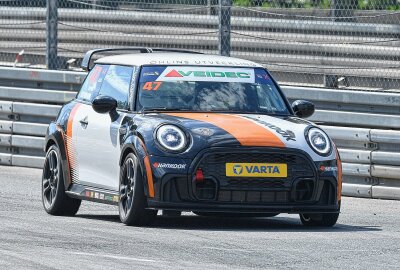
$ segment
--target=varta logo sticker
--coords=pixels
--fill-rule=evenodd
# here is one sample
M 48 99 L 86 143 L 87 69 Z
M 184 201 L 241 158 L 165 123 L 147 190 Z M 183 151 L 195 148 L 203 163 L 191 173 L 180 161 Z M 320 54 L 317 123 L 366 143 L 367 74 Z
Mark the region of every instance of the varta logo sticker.
M 228 82 L 232 82 L 255 83 L 255 78 L 254 69 L 244 68 L 236 68 L 204 67 L 197 67 L 167 67 L 160 75 L 155 81 L 209 81 Z
M 287 177 L 287 164 L 263 163 L 226 163 L 226 176 L 237 177 Z
M 241 165 L 235 165 L 234 164 L 233 169 L 234 174 L 241 175 L 243 171 L 243 166 Z

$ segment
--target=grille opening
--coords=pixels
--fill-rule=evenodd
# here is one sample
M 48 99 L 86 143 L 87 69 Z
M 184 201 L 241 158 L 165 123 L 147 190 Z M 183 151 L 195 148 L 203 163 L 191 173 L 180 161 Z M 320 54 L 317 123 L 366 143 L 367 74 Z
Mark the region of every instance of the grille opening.
M 333 184 L 329 181 L 324 181 L 323 189 L 322 190 L 320 199 L 320 203 L 328 205 L 333 204 L 336 202 L 336 189 Z
M 300 180 L 295 183 L 294 196 L 295 201 L 308 201 L 312 199 L 312 196 L 314 191 L 315 185 L 313 180 Z
M 243 202 L 251 203 L 284 203 L 289 202 L 289 191 L 241 191 L 223 190 L 219 190 L 218 201 L 221 202 L 245 203 Z
M 195 194 L 198 199 L 203 200 L 215 200 L 216 198 L 217 190 L 217 186 L 216 182 L 212 179 L 208 178 L 205 178 L 203 182 L 198 182 L 194 181 L 195 189 Z

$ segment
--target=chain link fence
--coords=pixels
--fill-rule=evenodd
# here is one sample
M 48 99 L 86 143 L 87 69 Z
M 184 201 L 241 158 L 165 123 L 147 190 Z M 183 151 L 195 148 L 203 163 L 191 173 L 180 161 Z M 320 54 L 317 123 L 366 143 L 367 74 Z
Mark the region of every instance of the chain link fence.
M 400 89 L 400 0 L 147 0 L 60 0 L 0 1 L 0 64 L 27 67 L 74 69 L 78 67 L 85 51 L 93 48 L 139 46 L 162 48 L 175 48 L 199 51 L 205 53 L 229 55 L 256 61 L 266 66 L 280 82 L 284 84 L 322 86 L 334 88 L 386 89 Z

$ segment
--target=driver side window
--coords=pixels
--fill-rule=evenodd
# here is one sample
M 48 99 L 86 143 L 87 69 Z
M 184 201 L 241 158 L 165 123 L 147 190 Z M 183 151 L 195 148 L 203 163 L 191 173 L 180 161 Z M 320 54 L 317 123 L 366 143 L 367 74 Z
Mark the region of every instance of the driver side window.
M 117 101 L 118 106 L 116 107 L 119 109 L 128 109 L 129 97 L 129 92 L 132 76 L 133 71 L 133 67 L 126 66 L 110 65 L 102 83 L 100 90 L 98 95 L 109 96 L 113 98 Z
M 109 67 L 108 65 L 96 65 L 90 72 L 84 82 L 77 96 L 77 99 L 82 101 L 91 103 L 96 96 L 99 91 Z

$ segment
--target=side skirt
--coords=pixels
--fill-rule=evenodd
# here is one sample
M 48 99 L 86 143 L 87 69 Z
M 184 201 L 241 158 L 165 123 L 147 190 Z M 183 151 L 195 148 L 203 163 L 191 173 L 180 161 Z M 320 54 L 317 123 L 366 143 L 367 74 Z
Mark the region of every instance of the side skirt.
M 85 186 L 86 185 L 76 184 L 75 183 L 70 186 L 69 190 L 66 191 L 66 194 L 70 197 L 78 199 L 96 202 L 105 204 L 118 205 L 119 199 L 119 195 L 117 192 L 98 188 Z

